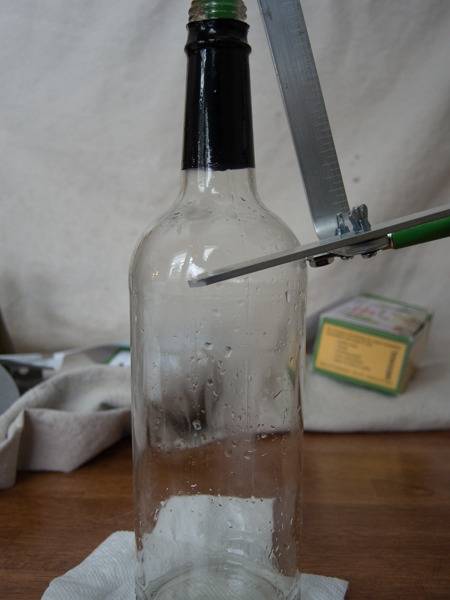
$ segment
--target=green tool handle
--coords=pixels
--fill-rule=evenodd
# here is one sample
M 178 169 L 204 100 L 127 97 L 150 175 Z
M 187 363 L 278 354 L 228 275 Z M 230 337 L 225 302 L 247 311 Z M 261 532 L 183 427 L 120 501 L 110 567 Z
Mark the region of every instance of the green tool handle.
M 391 243 L 391 247 L 395 249 L 399 249 L 440 239 L 447 237 L 450 237 L 450 217 L 446 217 L 441 219 L 406 229 L 390 234 Z

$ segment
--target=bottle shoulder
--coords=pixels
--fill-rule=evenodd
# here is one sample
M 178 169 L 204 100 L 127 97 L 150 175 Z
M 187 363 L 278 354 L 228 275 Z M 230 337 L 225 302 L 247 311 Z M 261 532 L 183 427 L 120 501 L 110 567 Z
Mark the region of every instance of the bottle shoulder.
M 205 271 L 242 261 L 256 258 L 262 255 L 290 249 L 299 243 L 294 233 L 282 220 L 258 201 L 239 196 L 226 200 L 222 198 L 213 198 L 208 201 L 193 199 L 177 203 L 174 208 L 165 214 L 153 228 L 145 232 L 137 246 L 132 259 L 130 273 L 130 285 L 137 278 L 150 275 L 154 278 L 165 280 L 172 279 L 186 279 Z

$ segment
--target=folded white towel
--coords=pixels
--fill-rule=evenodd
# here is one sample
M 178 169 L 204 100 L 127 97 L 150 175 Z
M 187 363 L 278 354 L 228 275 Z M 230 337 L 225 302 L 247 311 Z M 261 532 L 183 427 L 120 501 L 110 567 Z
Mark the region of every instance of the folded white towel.
M 57 375 L 27 392 L 0 416 L 0 489 L 14 485 L 17 470 L 44 470 L 68 472 L 75 469 L 113 444 L 130 432 L 130 369 L 93 366 Z
M 135 600 L 134 589 L 134 536 L 131 532 L 121 531 L 113 534 L 109 537 L 80 564 L 62 576 L 52 581 L 40 600 Z M 348 585 L 345 581 L 334 578 L 305 574 L 300 577 L 301 600 L 340 600 L 344 598 Z M 290 600 L 297 600 L 294 596 Z
M 201 565 L 212 554 L 219 552 L 221 539 L 229 530 L 230 523 L 234 524 L 235 529 L 249 528 L 260 536 L 249 548 L 252 564 L 263 569 L 265 578 L 284 594 L 286 600 L 343 600 L 347 589 L 347 582 L 322 576 L 302 575 L 296 578 L 285 577 L 276 572 L 267 557 L 272 538 L 272 518 L 273 500 L 266 499 L 258 503 L 257 507 L 243 499 L 221 497 L 220 508 L 211 496 L 184 496 L 172 498 L 162 505 L 154 532 L 148 536 L 145 543 L 152 557 L 144 561 L 144 569 L 150 579 L 159 577 L 171 569 L 180 568 L 187 559 L 190 564 Z M 44 594 L 41 600 L 130 600 L 134 598 L 135 546 L 133 533 L 128 532 L 117 532 L 112 535 L 78 566 L 52 582 Z M 207 579 L 207 574 L 202 581 L 203 594 L 208 589 L 208 598 L 220 599 L 225 596 L 214 578 Z M 203 543 L 207 532 L 209 541 L 206 555 Z

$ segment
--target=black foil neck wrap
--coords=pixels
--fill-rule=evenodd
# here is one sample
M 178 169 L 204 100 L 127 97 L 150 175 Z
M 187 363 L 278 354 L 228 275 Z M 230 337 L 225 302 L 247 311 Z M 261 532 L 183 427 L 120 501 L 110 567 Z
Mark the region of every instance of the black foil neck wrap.
M 189 23 L 186 50 L 188 58 L 185 121 L 182 169 L 203 169 L 222 170 L 254 168 L 254 155 L 249 63 L 250 47 L 247 42 L 248 24 L 232 19 L 220 19 Z

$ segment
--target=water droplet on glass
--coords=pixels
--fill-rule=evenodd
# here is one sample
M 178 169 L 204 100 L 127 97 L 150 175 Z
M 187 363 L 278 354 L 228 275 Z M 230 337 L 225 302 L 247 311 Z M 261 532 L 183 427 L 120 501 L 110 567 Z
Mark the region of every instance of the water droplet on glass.
M 213 348 L 213 344 L 209 342 L 206 342 L 204 345 L 205 349 L 208 350 L 212 350 Z
M 192 423 L 194 430 L 199 431 L 202 429 L 202 426 L 200 421 L 198 420 L 194 420 Z
M 226 346 L 225 349 L 225 358 L 230 358 L 232 354 L 232 350 L 231 346 Z

